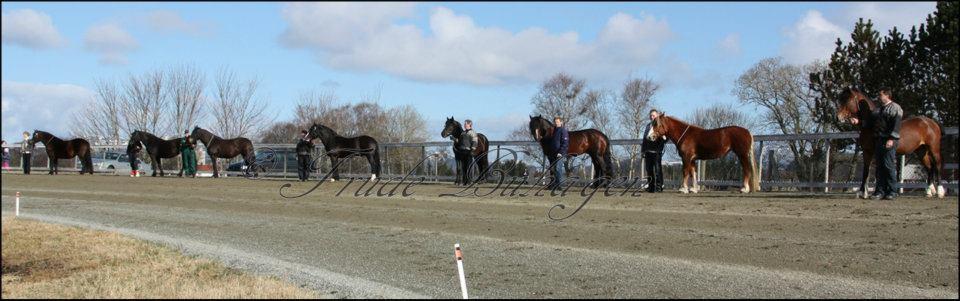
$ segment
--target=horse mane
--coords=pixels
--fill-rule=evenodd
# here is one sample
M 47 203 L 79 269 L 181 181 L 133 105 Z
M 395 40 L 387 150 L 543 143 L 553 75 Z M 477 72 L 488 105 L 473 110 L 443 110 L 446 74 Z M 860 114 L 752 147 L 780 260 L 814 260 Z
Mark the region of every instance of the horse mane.
M 40 130 L 35 130 L 35 132 L 45 135 L 50 137 L 49 142 L 53 143 L 56 142 L 61 142 L 66 141 L 48 132 Z M 46 141 L 41 140 L 40 142 L 42 142 L 45 144 L 48 142 Z
M 704 128 L 695 124 L 686 122 L 684 121 L 669 115 L 662 115 L 659 117 L 663 118 L 667 118 L 672 121 L 677 123 L 681 126 L 685 127 L 688 126 L 693 129 L 699 129 L 703 130 Z

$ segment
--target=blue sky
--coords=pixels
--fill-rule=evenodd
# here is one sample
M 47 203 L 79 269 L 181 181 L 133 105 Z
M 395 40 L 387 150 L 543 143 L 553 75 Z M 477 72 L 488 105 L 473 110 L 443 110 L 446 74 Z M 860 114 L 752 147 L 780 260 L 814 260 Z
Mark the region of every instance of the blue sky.
M 3 139 L 10 139 L 23 130 L 46 127 L 61 135 L 69 135 L 69 115 L 90 101 L 94 79 L 117 79 L 128 74 L 185 63 L 195 65 L 208 73 L 208 86 L 217 67 L 228 66 L 244 77 L 260 77 L 262 94 L 279 120 L 290 118 L 298 93 L 310 90 L 334 90 L 343 102 L 354 102 L 380 89 L 382 106 L 413 104 L 427 119 L 429 127 L 440 127 L 445 116 L 474 119 L 478 128 L 493 139 L 504 139 L 509 130 L 524 122 L 531 109 L 530 100 L 542 80 L 560 70 L 585 79 L 590 87 L 616 90 L 629 77 L 649 77 L 663 84 L 655 104 L 676 116 L 719 102 L 738 104 L 730 92 L 738 75 L 763 58 L 781 56 L 789 63 L 802 64 L 828 57 L 836 37 L 846 38 L 858 16 L 873 19 L 883 33 L 893 25 L 901 28 L 921 23 L 935 8 L 934 2 L 908 3 L 620 3 L 354 3 L 341 5 L 325 3 L 3 3 L 2 79 L 3 83 Z

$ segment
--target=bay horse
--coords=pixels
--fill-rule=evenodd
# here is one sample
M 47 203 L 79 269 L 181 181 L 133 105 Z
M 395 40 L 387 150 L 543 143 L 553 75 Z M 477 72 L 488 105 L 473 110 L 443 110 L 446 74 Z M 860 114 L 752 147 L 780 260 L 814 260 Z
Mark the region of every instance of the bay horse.
M 197 126 L 193 130 L 190 135 L 193 139 L 201 141 L 205 145 L 208 155 L 212 158 L 213 170 L 213 178 L 219 178 L 217 163 L 218 158 L 230 159 L 239 155 L 242 156 L 246 166 L 251 166 L 255 158 L 255 151 L 252 143 L 248 138 L 240 137 L 229 139 L 224 139 L 215 135 L 208 131 Z
M 683 122 L 670 116 L 661 115 L 652 121 L 652 128 L 646 139 L 655 140 L 665 136 L 674 143 L 682 160 L 683 174 L 680 191 L 682 193 L 698 193 L 696 170 L 696 161 L 722 158 L 732 150 L 737 156 L 743 172 L 743 185 L 741 192 L 746 193 L 759 191 L 759 181 L 753 148 L 754 137 L 747 129 L 737 126 L 728 126 L 709 130 Z M 688 188 L 687 183 L 692 177 L 692 188 Z
M 79 157 L 82 163 L 82 167 L 80 171 L 81 176 L 85 172 L 93 175 L 92 150 L 88 141 L 81 138 L 77 138 L 67 141 L 65 141 L 47 132 L 38 130 L 34 130 L 32 137 L 29 144 L 32 149 L 37 142 L 43 143 L 51 166 L 49 174 L 58 174 L 59 170 L 58 163 L 59 159 L 71 159 L 75 157 Z
M 926 197 L 932 197 L 934 193 L 940 198 L 944 198 L 946 192 L 941 183 L 941 178 L 943 163 L 940 150 L 942 133 L 942 126 L 932 119 L 924 116 L 904 117 L 901 122 L 899 145 L 896 150 L 896 155 L 916 154 L 920 159 L 927 172 L 927 182 Z M 842 122 L 848 122 L 859 127 L 859 136 L 857 141 L 863 152 L 863 170 L 860 188 L 863 198 L 870 198 L 866 187 L 870 167 L 873 163 L 874 147 L 873 111 L 878 108 L 877 103 L 856 87 L 847 87 L 842 91 L 838 100 L 837 118 Z
M 327 154 L 330 158 L 332 163 L 332 167 L 337 166 L 338 160 L 348 158 L 352 155 L 359 154 L 365 156 L 370 165 L 371 171 L 371 180 L 375 180 L 380 174 L 381 169 L 378 143 L 374 138 L 364 135 L 356 137 L 348 138 L 338 135 L 333 129 L 318 123 L 314 123 L 308 131 L 307 139 L 313 140 L 319 138 L 323 144 Z M 334 169 L 332 181 L 339 180 L 339 174 L 338 169 Z
M 583 154 L 588 154 L 591 159 L 594 171 L 594 181 L 592 186 L 595 188 L 610 181 L 614 176 L 612 169 L 612 160 L 610 140 L 605 134 L 598 130 L 594 129 L 583 129 L 585 130 L 569 131 L 569 146 L 567 155 L 571 156 L 575 156 Z M 548 158 L 551 166 L 559 159 L 556 157 L 557 151 L 552 149 L 552 141 L 555 125 L 547 119 L 543 118 L 541 114 L 537 116 L 530 116 L 529 129 L 535 141 L 539 142 L 544 155 Z
M 464 130 L 460 123 L 451 117 L 446 120 L 444 128 L 441 133 L 442 138 L 450 137 L 454 142 L 453 150 L 457 164 L 455 184 L 467 184 L 464 180 L 468 179 L 468 171 L 472 162 L 469 162 L 466 151 L 458 150 L 457 144 Z M 489 149 L 489 142 L 485 134 L 477 133 L 478 139 L 478 143 L 472 154 L 476 158 L 479 174 L 476 180 L 479 181 L 485 179 L 489 165 L 488 157 L 486 154 Z
M 131 133 L 128 145 L 144 144 L 144 148 L 147 152 L 151 159 L 151 166 L 153 170 L 152 174 L 153 178 L 157 176 L 157 170 L 159 169 L 161 177 L 166 176 L 161 166 L 161 159 L 172 158 L 180 155 L 180 138 L 174 139 L 166 140 L 144 131 L 135 130 Z M 180 171 L 177 176 L 182 176 L 184 166 L 180 163 Z

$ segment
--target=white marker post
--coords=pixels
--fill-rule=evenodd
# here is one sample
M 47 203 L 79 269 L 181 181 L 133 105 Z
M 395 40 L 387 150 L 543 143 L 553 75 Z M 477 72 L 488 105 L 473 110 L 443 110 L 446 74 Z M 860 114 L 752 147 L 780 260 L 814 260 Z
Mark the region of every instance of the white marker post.
M 462 293 L 463 299 L 468 299 L 468 295 L 466 287 L 465 278 L 463 267 L 462 259 L 463 259 L 461 248 L 459 243 L 455 243 L 455 255 L 458 269 L 460 285 Z
M 20 192 L 16 192 L 15 203 L 15 216 L 19 216 L 19 210 L 20 196 L 21 196 Z

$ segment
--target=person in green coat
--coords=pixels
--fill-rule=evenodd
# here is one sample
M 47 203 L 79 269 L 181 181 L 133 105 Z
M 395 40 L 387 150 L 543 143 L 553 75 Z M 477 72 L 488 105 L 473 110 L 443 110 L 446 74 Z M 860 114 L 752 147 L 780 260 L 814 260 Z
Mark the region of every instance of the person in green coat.
M 185 137 L 180 138 L 180 148 L 182 159 L 182 166 L 185 175 L 192 177 L 196 177 L 196 170 L 197 160 L 195 150 L 195 143 L 191 137 L 188 131 L 184 131 Z

